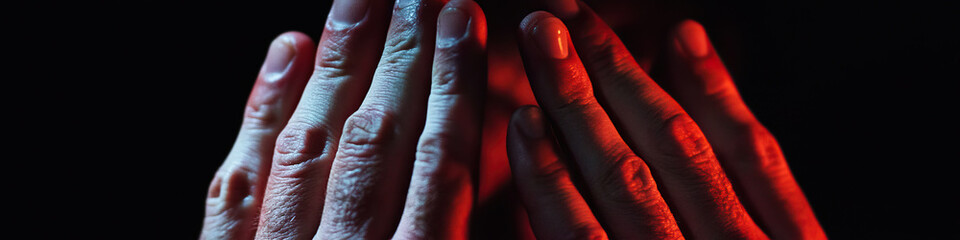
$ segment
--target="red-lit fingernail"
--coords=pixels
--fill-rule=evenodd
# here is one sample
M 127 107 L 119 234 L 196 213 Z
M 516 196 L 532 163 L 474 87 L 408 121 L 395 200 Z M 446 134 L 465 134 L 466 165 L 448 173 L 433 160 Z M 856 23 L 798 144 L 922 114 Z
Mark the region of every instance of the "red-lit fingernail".
M 565 59 L 569 54 L 569 35 L 567 30 L 563 23 L 557 18 L 553 17 L 549 17 L 540 20 L 535 27 L 533 31 L 533 38 L 541 50 L 548 56 L 557 59 Z
M 446 8 L 440 15 L 438 22 L 438 36 L 437 45 L 443 47 L 449 46 L 461 39 L 466 34 L 468 26 L 471 17 L 461 10 L 456 8 Z
M 520 118 L 515 122 L 520 131 L 519 132 L 525 137 L 529 139 L 537 139 L 542 138 L 546 135 L 542 112 L 538 108 L 534 107 L 528 107 L 522 110 Z
M 367 12 L 369 0 L 335 0 L 330 13 L 330 19 L 341 24 L 351 25 L 358 22 L 364 18 Z
M 281 78 L 296 55 L 296 51 L 294 48 L 293 37 L 284 35 L 279 37 L 272 42 L 265 61 L 262 68 L 262 71 L 264 75 L 264 80 L 269 81 L 275 81 Z
M 704 28 L 699 24 L 693 21 L 685 21 L 680 27 L 677 32 L 677 38 L 679 43 L 682 47 L 684 52 L 690 57 L 703 57 L 707 55 L 709 51 L 708 46 L 708 40 Z

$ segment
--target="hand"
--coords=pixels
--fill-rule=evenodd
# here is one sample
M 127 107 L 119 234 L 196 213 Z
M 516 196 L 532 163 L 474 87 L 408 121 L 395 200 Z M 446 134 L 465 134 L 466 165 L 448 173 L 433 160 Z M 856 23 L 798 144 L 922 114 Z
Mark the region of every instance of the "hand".
M 457 239 L 466 238 L 469 214 L 474 200 L 476 163 L 480 141 L 481 104 L 486 77 L 486 20 L 478 5 L 470 0 L 455 0 L 444 5 L 439 1 L 399 0 L 390 20 L 392 1 L 354 0 L 335 0 L 315 57 L 311 40 L 301 33 L 285 33 L 274 41 L 248 102 L 243 126 L 233 149 L 211 183 L 202 239 L 271 239 L 346 238 L 382 239 L 388 237 Z
M 806 200 L 792 176 L 775 140 L 746 107 L 701 26 L 694 21 L 685 21 L 676 28 L 669 53 L 669 78 L 658 81 L 672 90 L 670 95 L 647 76 L 611 29 L 580 1 L 557 1 L 550 8 L 559 18 L 545 12 L 535 12 L 525 17 L 520 27 L 521 51 L 525 68 L 537 101 L 542 108 L 526 107 L 515 111 L 508 133 L 508 152 L 515 182 L 527 209 L 535 234 L 541 239 L 605 239 L 609 236 L 624 239 L 674 238 L 711 238 L 763 239 L 769 236 L 779 239 L 821 239 L 825 236 Z M 743 204 L 734 189 L 742 195 Z

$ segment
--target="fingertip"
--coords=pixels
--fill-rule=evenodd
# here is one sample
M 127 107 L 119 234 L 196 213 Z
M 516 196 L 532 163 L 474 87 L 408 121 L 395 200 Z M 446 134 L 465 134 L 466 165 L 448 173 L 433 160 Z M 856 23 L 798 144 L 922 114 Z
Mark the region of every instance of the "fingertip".
M 261 71 L 262 75 L 262 80 L 269 83 L 278 82 L 288 78 L 288 73 L 292 70 L 299 70 L 298 64 L 302 64 L 305 58 L 309 58 L 315 46 L 310 38 L 301 32 L 291 31 L 278 35 L 271 43 Z
M 538 11 L 527 15 L 521 23 L 520 27 L 521 35 L 531 44 L 536 45 L 542 55 L 558 60 L 567 58 L 570 54 L 570 35 L 566 26 L 560 19 L 549 13 L 542 11 Z
M 542 112 L 538 107 L 529 105 L 518 108 L 514 113 L 511 119 L 511 126 L 517 129 L 517 133 L 521 133 L 519 135 L 528 139 L 536 139 L 543 138 L 546 134 L 546 129 L 544 125 L 544 121 Z
M 538 22 L 544 19 L 553 18 L 557 18 L 552 14 L 545 11 L 535 11 L 525 16 L 523 20 L 521 21 L 519 30 L 523 33 L 532 33 L 535 29 Z
M 315 50 L 315 46 L 311 38 L 305 34 L 294 31 L 290 31 L 278 35 L 271 43 L 259 75 L 247 103 L 247 107 L 244 117 L 244 127 L 263 128 L 273 129 L 281 126 L 295 107 L 296 102 L 294 99 L 299 98 L 312 70 L 312 61 Z
M 704 28 L 701 24 L 693 20 L 688 19 L 680 22 L 674 29 L 674 37 L 678 52 L 687 57 L 694 58 L 701 58 L 709 55 L 710 51 L 709 40 Z
M 294 64 L 290 69 L 300 71 L 308 70 L 312 70 L 311 66 L 314 59 L 317 46 L 311 37 L 299 31 L 287 31 L 278 36 L 278 39 L 282 38 L 287 40 L 295 51 L 297 53 L 295 57 Z
M 288 31 L 279 35 L 278 38 L 285 38 L 289 40 L 294 48 L 299 52 L 307 51 L 311 51 L 315 48 L 315 44 L 311 37 L 302 32 L 296 31 Z
M 437 47 L 448 47 L 468 39 L 478 43 L 482 47 L 486 47 L 487 31 L 486 20 L 483 11 L 477 3 L 471 0 L 455 0 L 447 3 L 443 8 L 438 18 L 437 39 Z

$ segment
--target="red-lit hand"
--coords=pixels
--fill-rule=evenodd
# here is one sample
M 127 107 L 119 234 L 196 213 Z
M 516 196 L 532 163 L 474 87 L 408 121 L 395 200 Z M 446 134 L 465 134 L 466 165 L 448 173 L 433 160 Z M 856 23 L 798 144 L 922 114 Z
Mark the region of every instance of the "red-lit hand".
M 466 237 L 469 213 L 474 200 L 476 163 L 479 154 L 482 102 L 486 77 L 486 21 L 480 7 L 470 0 L 454 0 L 444 6 L 441 1 L 400 0 L 391 12 L 392 1 L 356 0 L 335 0 L 315 57 L 311 39 L 299 33 L 284 33 L 273 43 L 249 100 L 242 129 L 234 148 L 211 184 L 202 239 L 259 239 L 360 238 L 364 239 L 411 238 L 461 239 Z
M 526 17 L 520 27 L 520 45 L 525 69 L 540 108 L 526 107 L 515 111 L 508 133 L 508 152 L 514 179 L 526 207 L 536 236 L 543 239 L 604 239 L 608 237 L 623 239 L 679 238 L 714 239 L 821 239 L 826 238 L 804 196 L 792 176 L 775 140 L 746 107 L 701 26 L 693 21 L 682 22 L 675 30 L 672 46 L 669 50 L 670 77 L 656 82 L 646 75 L 615 34 L 584 3 L 565 5 L 558 1 L 551 8 L 560 18 L 545 12 L 535 12 Z M 660 88 L 659 83 L 669 87 L 672 95 Z

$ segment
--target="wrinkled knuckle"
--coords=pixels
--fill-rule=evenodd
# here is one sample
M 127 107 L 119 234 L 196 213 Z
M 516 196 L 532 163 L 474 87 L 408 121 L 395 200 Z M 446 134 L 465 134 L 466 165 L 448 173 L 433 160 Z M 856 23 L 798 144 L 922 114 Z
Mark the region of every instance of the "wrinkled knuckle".
M 462 84 L 460 80 L 460 76 L 457 71 L 456 66 L 452 64 L 448 64 L 444 67 L 440 67 L 435 70 L 433 74 L 433 81 L 432 90 L 431 94 L 448 95 L 453 95 L 457 94 L 461 92 Z
M 709 161 L 714 158 L 712 149 L 704 134 L 700 130 L 696 123 L 685 113 L 681 112 L 679 113 L 667 114 L 661 124 L 655 131 L 656 139 L 664 139 L 664 141 L 657 141 L 657 147 L 664 156 L 669 159 L 686 159 L 686 161 L 670 161 L 668 162 L 687 163 L 691 160 L 695 162 L 704 161 Z
M 766 128 L 759 124 L 747 124 L 742 126 L 738 137 L 741 138 L 735 146 L 735 150 L 736 160 L 739 165 L 767 172 L 774 171 L 781 171 L 787 168 L 783 154 L 776 139 Z
M 576 114 L 583 114 L 583 112 L 587 111 L 593 103 L 592 97 L 592 93 L 586 93 L 578 91 L 572 91 L 566 94 L 565 94 L 561 101 L 553 108 L 560 114 L 565 114 L 569 115 Z
M 387 79 L 402 79 L 406 77 L 411 66 L 415 64 L 417 60 L 417 55 L 420 50 L 414 43 L 407 39 L 408 40 L 399 40 L 403 46 L 395 46 L 391 49 L 385 52 L 380 64 L 377 68 L 378 74 Z
M 348 54 L 342 44 L 326 44 L 322 47 L 320 56 L 316 59 L 315 72 L 317 79 L 326 80 L 340 79 L 349 75 L 349 67 Z
M 722 75 L 719 76 L 712 74 L 710 75 L 703 75 L 701 76 L 704 86 L 702 91 L 706 98 L 712 101 L 721 103 L 726 106 L 730 106 L 736 104 L 741 101 L 739 95 L 733 82 L 728 76 Z
M 407 32 L 403 33 L 398 33 L 397 36 L 387 39 L 385 43 L 383 55 L 384 61 L 388 63 L 406 63 L 421 52 L 422 48 L 420 47 L 421 41 L 419 34 L 415 34 L 416 29 L 406 29 Z
M 237 167 L 226 170 L 219 171 L 211 182 L 208 192 L 208 205 L 217 209 L 211 212 L 221 212 L 226 210 L 239 208 L 250 204 L 250 199 L 253 195 L 253 191 L 252 187 L 257 185 L 256 180 L 256 172 L 251 169 L 243 167 Z
M 291 121 L 279 135 L 276 144 L 276 152 L 279 154 L 317 154 L 322 153 L 328 148 L 332 133 L 326 125 L 321 124 L 317 125 L 304 123 L 296 121 Z
M 561 183 L 561 179 L 569 178 L 569 173 L 566 167 L 562 161 L 557 160 L 555 161 L 551 161 L 541 165 L 533 167 L 533 169 L 530 169 L 530 174 L 533 179 L 533 181 L 537 183 L 542 186 L 556 186 Z
M 342 140 L 343 144 L 358 145 L 370 145 L 381 144 L 390 139 L 396 133 L 395 114 L 389 111 L 382 110 L 376 107 L 366 107 L 358 110 L 347 119 L 344 126 Z
M 603 37 L 597 37 L 594 41 L 589 43 L 590 45 L 589 49 L 592 49 L 595 54 L 588 54 L 585 62 L 592 65 L 601 72 L 610 73 L 619 73 L 619 75 L 628 75 L 640 68 L 636 64 L 635 60 L 630 55 L 614 45 L 613 42 L 618 40 L 605 36 Z
M 248 104 L 245 110 L 242 125 L 243 128 L 252 129 L 270 129 L 276 127 L 281 123 L 280 118 L 280 113 L 278 108 L 271 104 Z
M 447 145 L 445 139 L 449 139 L 442 136 L 437 135 L 423 136 L 418 143 L 416 155 L 416 161 L 415 163 L 419 169 L 426 173 L 432 173 L 449 157 L 444 150 Z
M 280 175 L 295 178 L 302 174 L 306 174 L 314 168 L 310 167 L 320 162 L 325 161 L 332 158 L 337 143 L 333 133 L 324 125 L 317 125 L 301 123 L 291 123 L 282 131 L 277 140 L 273 162 L 274 169 L 271 171 L 273 175 Z
M 398 130 L 395 121 L 395 114 L 390 112 L 371 107 L 362 107 L 348 118 L 345 123 L 338 153 L 338 162 L 351 163 L 347 165 L 364 165 L 362 162 L 366 159 L 371 159 L 379 152 L 382 147 L 388 143 Z
M 636 199 L 649 199 L 656 190 L 656 185 L 650 178 L 645 169 L 641 160 L 632 154 L 618 154 L 610 164 L 606 164 L 600 172 L 599 178 L 600 189 L 605 198 L 614 201 L 632 205 L 636 204 Z

